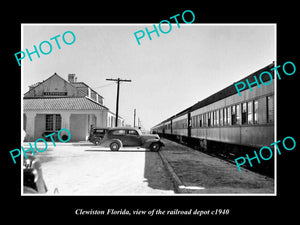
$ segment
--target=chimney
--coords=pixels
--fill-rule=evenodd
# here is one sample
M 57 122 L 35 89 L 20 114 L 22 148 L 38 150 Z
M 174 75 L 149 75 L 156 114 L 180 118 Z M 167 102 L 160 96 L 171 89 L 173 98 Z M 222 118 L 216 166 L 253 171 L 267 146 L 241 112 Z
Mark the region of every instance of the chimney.
M 72 83 L 76 82 L 77 80 L 78 79 L 76 78 L 75 78 L 75 74 L 68 74 L 68 80 L 71 84 Z M 76 80 L 75 82 L 75 79 L 76 79 Z
M 38 82 L 34 84 L 29 86 L 29 90 L 31 90 L 37 86 L 41 83 L 43 82 Z

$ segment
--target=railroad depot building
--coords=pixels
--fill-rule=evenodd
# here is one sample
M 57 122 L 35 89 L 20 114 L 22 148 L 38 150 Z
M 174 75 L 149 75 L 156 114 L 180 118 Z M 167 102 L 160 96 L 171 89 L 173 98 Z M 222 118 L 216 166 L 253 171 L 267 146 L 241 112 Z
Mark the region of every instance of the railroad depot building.
M 71 134 L 71 141 L 82 141 L 87 140 L 91 127 L 114 127 L 115 115 L 108 108 L 103 105 L 103 97 L 83 82 L 77 82 L 77 79 L 74 74 L 68 74 L 68 81 L 67 81 L 55 73 L 45 80 L 30 86 L 28 91 L 24 94 L 23 101 L 23 128 L 26 133 L 25 141 L 33 141 L 39 138 L 45 138 L 45 136 L 54 132 L 58 132 L 60 129 L 65 128 L 69 130 Z M 120 116 L 117 124 L 124 125 L 124 121 Z

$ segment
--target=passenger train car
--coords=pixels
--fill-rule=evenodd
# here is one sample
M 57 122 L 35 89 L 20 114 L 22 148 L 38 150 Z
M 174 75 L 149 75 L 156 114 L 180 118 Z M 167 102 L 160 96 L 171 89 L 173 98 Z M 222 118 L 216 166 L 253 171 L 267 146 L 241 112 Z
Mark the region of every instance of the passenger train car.
M 252 84 L 251 89 L 247 86 L 241 93 L 240 97 L 235 87 L 235 83 L 210 96 L 160 123 L 151 129 L 153 133 L 157 133 L 163 137 L 182 142 L 205 151 L 224 156 L 224 157 L 233 159 L 249 153 L 249 157 L 252 155 L 254 150 L 263 146 L 268 146 L 274 142 L 274 80 L 268 85 L 262 85 Z M 274 67 L 274 62 L 242 79 L 238 82 L 246 82 L 247 78 L 250 84 L 255 81 L 254 76 L 258 77 L 264 71 L 270 72 L 274 79 L 274 71 L 269 70 Z M 263 82 L 270 81 L 270 77 L 262 76 Z M 266 167 L 272 167 L 271 164 Z

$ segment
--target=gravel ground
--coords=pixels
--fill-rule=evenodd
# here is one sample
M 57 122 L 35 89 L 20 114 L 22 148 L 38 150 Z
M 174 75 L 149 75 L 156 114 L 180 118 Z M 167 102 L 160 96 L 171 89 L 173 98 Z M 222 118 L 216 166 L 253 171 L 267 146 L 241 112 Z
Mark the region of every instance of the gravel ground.
M 243 168 L 241 172 L 237 170 L 237 166 L 218 158 L 213 157 L 201 152 L 191 149 L 187 147 L 163 138 L 163 140 L 166 146 L 161 152 L 183 184 L 187 187 L 196 187 L 194 188 L 190 188 L 189 193 L 209 193 L 226 194 L 239 193 L 246 194 L 253 193 L 270 194 L 274 193 L 274 179 L 256 173 Z
M 42 163 L 43 174 L 46 183 L 49 190 L 47 194 L 52 194 L 58 190 L 58 194 L 65 195 L 141 195 L 149 194 L 151 195 L 162 194 L 174 194 L 173 185 L 166 170 L 165 170 L 158 153 L 152 152 L 142 149 L 132 148 L 128 148 L 115 152 L 85 143 L 79 144 L 73 144 L 59 145 L 39 154 L 38 157 Z

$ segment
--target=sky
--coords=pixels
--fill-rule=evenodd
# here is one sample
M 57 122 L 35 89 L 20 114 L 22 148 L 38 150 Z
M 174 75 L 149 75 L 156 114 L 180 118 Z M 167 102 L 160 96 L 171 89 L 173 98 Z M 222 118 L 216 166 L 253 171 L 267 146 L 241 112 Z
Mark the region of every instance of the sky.
M 52 44 L 52 52 L 47 55 L 40 54 L 40 59 L 33 53 L 31 62 L 27 55 L 22 61 L 22 94 L 29 90 L 28 86 L 46 79 L 55 73 L 67 80 L 68 74 L 76 74 L 77 82 L 84 82 L 104 97 L 104 104 L 114 113 L 116 108 L 116 84 L 105 79 L 112 78 L 131 79 L 132 82 L 122 82 L 120 88 L 119 115 L 125 119 L 125 123 L 133 125 L 134 108 L 144 128 L 149 129 L 164 120 L 248 75 L 275 61 L 276 51 L 276 28 L 274 24 L 180 24 L 180 28 L 174 23 L 170 32 L 166 34 L 159 32 L 159 38 L 155 32 L 151 34 L 152 40 L 148 38 L 147 34 L 140 40 L 141 44 L 139 46 L 133 34 L 142 29 L 146 34 L 145 27 L 150 31 L 157 22 L 145 24 L 22 24 L 22 52 L 27 48 L 30 52 L 34 50 L 34 44 L 38 47 L 41 42 L 48 41 Z M 61 38 L 66 31 L 71 31 L 75 34 L 76 40 L 72 45 L 66 45 Z M 61 49 L 57 48 L 55 41 L 50 38 L 60 35 L 58 39 Z M 72 36 L 66 35 L 66 40 L 70 41 Z M 163 29 L 168 30 L 167 24 Z M 45 52 L 48 46 L 44 45 Z

